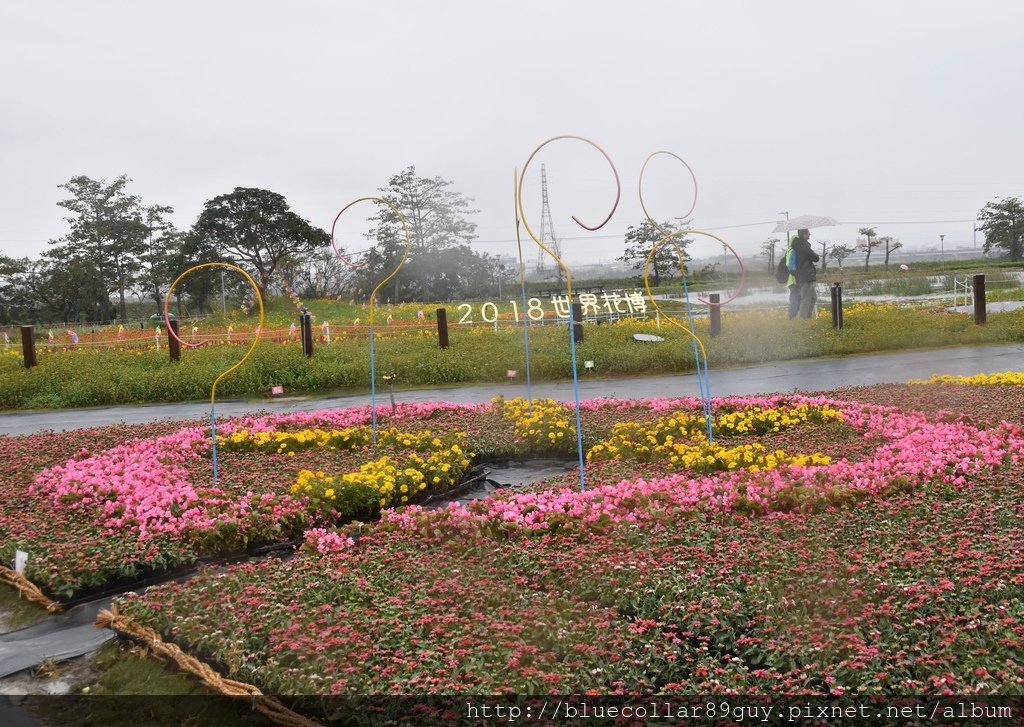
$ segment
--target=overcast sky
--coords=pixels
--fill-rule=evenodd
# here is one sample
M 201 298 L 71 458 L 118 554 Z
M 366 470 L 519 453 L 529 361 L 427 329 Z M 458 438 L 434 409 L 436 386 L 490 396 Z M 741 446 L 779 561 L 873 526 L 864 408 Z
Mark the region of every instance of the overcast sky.
M 860 227 L 873 226 L 915 248 L 972 245 L 974 217 L 987 201 L 1024 195 L 1024 4 L 1018 0 L 839 2 L 529 0 L 505 1 L 179 0 L 158 3 L 141 0 L 43 1 L 0 4 L 0 169 L 0 254 L 35 257 L 66 230 L 58 185 L 77 175 L 109 179 L 125 173 L 144 203 L 171 205 L 179 228 L 191 227 L 206 200 L 242 185 L 283 193 L 295 212 L 326 230 L 341 207 L 384 186 L 390 176 L 413 164 L 421 176 L 442 176 L 475 202 L 480 252 L 514 252 L 513 173 L 542 142 L 556 135 L 580 135 L 608 152 L 622 179 L 622 200 L 610 223 L 594 234 L 577 227 L 572 214 L 593 226 L 609 213 L 615 189 L 609 166 L 599 152 L 579 141 L 559 141 L 546 146 L 530 166 L 523 195 L 530 226 L 540 229 L 539 164 L 546 166 L 555 231 L 569 263 L 612 259 L 621 253 L 623 230 L 643 220 L 637 189 L 641 166 L 651 151 L 668 150 L 688 163 L 698 182 L 692 227 L 712 231 L 752 258 L 782 213 L 832 215 L 845 225 L 813 231 L 813 238 L 852 244 Z M 694 184 L 684 165 L 663 154 L 652 161 L 644 178 L 644 202 L 654 218 L 667 219 L 686 214 L 693 202 Z M 354 211 L 339 223 L 339 242 L 351 250 L 364 249 L 365 221 Z M 536 246 L 523 234 L 527 260 L 536 259 Z M 715 252 L 711 240 L 694 249 L 697 255 Z

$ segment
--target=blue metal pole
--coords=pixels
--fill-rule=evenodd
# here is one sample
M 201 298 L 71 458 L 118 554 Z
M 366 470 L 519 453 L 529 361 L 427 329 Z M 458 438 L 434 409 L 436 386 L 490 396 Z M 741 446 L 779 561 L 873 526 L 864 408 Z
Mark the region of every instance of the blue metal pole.
M 570 335 L 571 352 L 575 406 L 575 412 L 578 456 L 580 477 L 580 490 L 585 492 L 585 476 L 580 408 L 580 401 L 578 381 L 577 364 L 574 329 L 575 325 L 575 321 L 572 314 L 572 304 L 570 299 L 569 331 Z
M 685 273 L 683 273 L 683 285 L 689 325 L 692 336 L 698 383 L 703 412 L 705 416 L 706 431 L 709 442 L 713 442 L 712 419 L 712 409 L 709 379 L 706 360 L 702 357 L 698 346 L 693 315 L 688 290 Z
M 371 379 L 371 407 L 372 429 L 372 444 L 376 447 L 377 441 L 377 419 L 375 397 L 375 359 L 374 328 L 371 324 L 370 331 L 370 357 Z
M 216 486 L 218 479 L 217 439 L 216 435 L 214 406 L 211 402 L 211 437 L 212 451 L 213 473 L 213 481 Z
M 525 278 L 521 274 L 521 285 L 524 325 L 524 346 L 526 373 L 527 393 L 528 407 L 532 413 L 532 395 L 530 361 L 529 330 L 530 326 L 530 319 L 527 313 L 527 301 L 525 287 Z M 520 263 L 522 266 L 522 260 L 520 257 Z

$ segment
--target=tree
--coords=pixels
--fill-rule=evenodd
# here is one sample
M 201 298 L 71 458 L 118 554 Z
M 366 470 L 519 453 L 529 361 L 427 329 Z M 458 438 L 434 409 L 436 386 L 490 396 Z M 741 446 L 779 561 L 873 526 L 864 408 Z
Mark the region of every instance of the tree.
M 821 259 L 821 270 L 823 274 L 826 271 L 827 265 L 827 250 L 830 243 L 828 240 L 820 240 L 819 242 L 822 248 Z
M 222 282 L 226 285 L 228 281 L 221 273 L 224 269 L 211 267 L 197 270 L 181 280 L 174 290 L 178 318 L 182 318 L 189 312 L 194 313 L 209 312 L 213 310 L 212 302 L 216 296 L 224 295 L 226 300 L 226 287 L 222 287 Z M 190 232 L 181 235 L 181 243 L 171 255 L 167 262 L 170 272 L 171 282 L 187 270 L 199 264 L 211 262 L 228 262 L 207 240 Z M 239 276 L 234 275 L 231 282 L 244 284 L 246 289 L 251 290 L 245 281 L 234 280 Z M 243 296 L 246 291 L 238 287 L 232 290 L 233 295 L 238 290 Z M 188 311 L 185 306 L 186 297 L 188 301 Z
M 431 179 L 417 176 L 413 165 L 390 178 L 387 186 L 380 189 L 383 198 L 401 212 L 405 219 L 411 238 L 408 258 L 400 272 L 381 289 L 380 295 L 387 300 L 446 300 L 468 294 L 493 280 L 497 260 L 472 251 L 467 244 L 475 238 L 476 225 L 465 217 L 478 212 L 470 207 L 471 200 L 449 187 L 454 183 L 437 176 Z M 406 245 L 405 234 L 398 216 L 391 207 L 380 203 L 378 214 L 372 218 L 377 224 L 367 237 L 376 242 L 364 258 L 365 265 L 356 271 L 353 282 L 362 295 L 369 295 L 379 282 L 398 266 Z
M 449 188 L 453 183 L 438 176 L 431 179 L 416 176 L 415 166 L 410 166 L 403 171 L 391 177 L 386 187 L 380 189 L 382 198 L 398 209 L 405 218 L 411 237 L 411 252 L 432 252 L 460 244 L 469 244 L 475 237 L 476 224 L 467 220 L 466 215 L 476 214 L 478 210 L 469 209 L 472 200 Z M 380 205 L 380 213 L 374 218 L 379 224 L 372 234 L 373 238 L 400 238 L 404 245 L 404 233 L 398 217 L 392 209 L 385 205 Z
M 782 241 L 777 238 L 770 238 L 762 243 L 761 249 L 762 255 L 765 255 L 768 259 L 768 271 L 770 274 L 774 273 L 776 265 L 775 260 L 776 249 Z
M 172 207 L 154 205 L 143 209 L 143 220 L 147 230 L 146 250 L 139 257 L 142 267 L 138 279 L 140 293 L 154 301 L 158 311 L 163 311 L 165 290 L 177 275 L 172 275 L 174 262 L 183 242 L 184 235 L 176 229 L 174 225 L 166 221 L 164 216 L 174 212 Z
M 144 222 L 140 197 L 126 194 L 125 188 L 130 180 L 126 175 L 120 175 L 108 184 L 105 180 L 93 180 L 86 176 L 77 176 L 58 186 L 73 195 L 57 204 L 74 213 L 65 219 L 71 226 L 71 231 L 66 236 L 50 243 L 58 246 L 57 258 L 65 261 L 78 260 L 86 262 L 82 269 L 95 268 L 108 295 L 116 291 L 119 299 L 119 313 L 122 320 L 127 318 L 126 291 L 134 285 L 140 268 L 140 257 L 145 250 L 144 242 L 148 231 Z
M 983 250 L 987 254 L 1000 247 L 1014 262 L 1024 258 L 1024 205 L 1020 198 L 1009 198 L 987 203 L 979 213 L 978 220 L 982 222 L 981 229 L 986 237 Z
M 878 246 L 879 242 L 872 239 L 876 236 L 876 228 L 866 228 L 868 227 L 859 229 L 859 234 L 863 235 L 865 239 L 865 242 L 858 241 L 858 245 L 866 249 L 865 270 L 868 269 L 871 252 L 873 248 Z
M 95 322 L 105 322 L 111 320 L 114 312 L 110 307 L 110 295 L 103 283 L 102 275 L 92 261 L 84 257 L 65 258 L 60 248 L 45 252 L 38 260 L 31 263 L 28 271 L 27 284 L 36 301 L 36 316 L 39 321 L 61 320 L 66 327 L 72 322 L 84 320 Z
M 884 262 L 884 267 L 888 268 L 891 253 L 903 246 L 900 241 L 890 236 L 887 236 L 880 238 L 879 242 L 884 244 L 885 255 Z
M 24 323 L 34 322 L 38 298 L 34 295 L 29 282 L 29 273 L 32 263 L 28 258 L 15 259 L 0 255 L 0 324 L 7 325 L 19 322 Z
M 494 275 L 497 286 L 498 299 L 502 298 L 502 286 L 505 285 L 507 290 L 518 280 L 519 274 L 519 267 L 516 260 L 513 258 L 506 263 L 499 255 L 495 260 L 496 265 Z
M 829 254 L 832 259 L 836 260 L 839 266 L 840 270 L 842 270 L 844 260 L 855 252 L 855 248 L 845 245 L 833 245 L 832 249 Z
M 628 227 L 624 237 L 625 246 L 624 254 L 616 259 L 632 264 L 632 268 L 642 271 L 647 263 L 647 259 L 654 245 L 665 236 L 665 232 L 673 233 L 676 229 L 675 225 L 666 222 L 661 224 L 662 232 L 649 220 L 644 220 L 640 225 Z M 691 258 L 684 249 L 692 240 L 681 237 L 673 237 L 658 247 L 651 260 L 649 270 L 655 287 L 661 284 L 662 277 L 670 281 L 683 263 Z
M 301 259 L 289 260 L 286 267 L 288 283 L 292 286 L 295 293 L 305 299 L 314 299 L 333 298 L 341 296 L 347 286 L 351 284 L 352 272 L 334 253 L 331 248 L 324 248 L 309 256 Z
M 253 188 L 236 187 L 232 193 L 218 196 L 206 202 L 204 208 L 192 230 L 198 244 L 217 251 L 221 258 L 254 272 L 260 293 L 265 299 L 275 272 L 287 257 L 310 254 L 329 244 L 329 235 L 291 211 L 284 197 L 274 192 Z

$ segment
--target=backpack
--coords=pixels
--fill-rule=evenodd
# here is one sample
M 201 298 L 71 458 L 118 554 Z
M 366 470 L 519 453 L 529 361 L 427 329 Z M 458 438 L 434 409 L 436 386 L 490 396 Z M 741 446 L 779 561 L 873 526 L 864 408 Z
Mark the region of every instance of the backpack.
M 776 268 L 775 275 L 777 282 L 784 285 L 788 282 L 790 271 L 786 262 L 786 256 L 784 255 Z

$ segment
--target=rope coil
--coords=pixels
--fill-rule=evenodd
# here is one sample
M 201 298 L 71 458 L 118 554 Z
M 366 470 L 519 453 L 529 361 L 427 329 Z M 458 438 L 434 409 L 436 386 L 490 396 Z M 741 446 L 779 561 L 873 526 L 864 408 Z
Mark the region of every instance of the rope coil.
M 47 597 L 38 586 L 31 582 L 21 574 L 5 566 L 0 565 L 0 581 L 13 587 L 28 600 L 44 607 L 48 613 L 55 614 L 63 611 L 63 607 L 58 603 Z
M 321 727 L 320 724 L 290 710 L 274 697 L 262 693 L 256 686 L 223 677 L 207 664 L 188 654 L 175 644 L 164 641 L 157 632 L 117 613 L 116 606 L 110 610 L 100 610 L 95 623 L 98 628 L 108 628 L 145 645 L 154 652 L 171 660 L 181 669 L 198 677 L 205 686 L 225 696 L 250 699 L 253 707 L 275 723 L 284 727 Z

